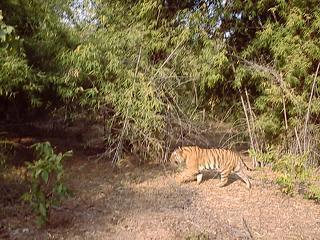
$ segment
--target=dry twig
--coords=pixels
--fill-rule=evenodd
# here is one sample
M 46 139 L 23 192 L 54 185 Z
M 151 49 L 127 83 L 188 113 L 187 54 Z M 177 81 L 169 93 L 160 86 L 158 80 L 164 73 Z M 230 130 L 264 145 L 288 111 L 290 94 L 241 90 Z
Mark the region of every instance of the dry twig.
M 245 217 L 242 217 L 243 223 L 244 226 L 246 230 L 249 235 L 250 239 L 254 239 L 250 230 L 244 218 Z

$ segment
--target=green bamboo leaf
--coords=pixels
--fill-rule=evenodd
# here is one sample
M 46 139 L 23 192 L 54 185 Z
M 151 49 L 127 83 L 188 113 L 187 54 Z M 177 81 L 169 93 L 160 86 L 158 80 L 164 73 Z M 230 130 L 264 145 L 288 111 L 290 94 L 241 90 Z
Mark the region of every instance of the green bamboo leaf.
M 39 211 L 41 215 L 41 216 L 46 217 L 47 215 L 47 211 L 43 203 L 39 203 Z
M 49 175 L 47 171 L 48 170 L 44 170 L 41 172 L 41 176 L 45 183 L 47 184 L 48 183 Z
M 35 173 L 35 178 L 38 178 L 39 174 L 41 173 L 43 169 L 37 169 L 37 171 Z

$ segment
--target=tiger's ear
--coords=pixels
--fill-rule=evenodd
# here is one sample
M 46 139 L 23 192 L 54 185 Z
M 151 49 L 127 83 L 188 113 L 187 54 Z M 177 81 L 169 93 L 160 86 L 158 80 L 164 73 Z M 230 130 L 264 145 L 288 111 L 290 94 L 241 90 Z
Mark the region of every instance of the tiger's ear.
M 183 146 L 179 146 L 176 150 L 178 154 L 179 152 L 179 154 L 183 153 L 184 149 L 183 151 Z

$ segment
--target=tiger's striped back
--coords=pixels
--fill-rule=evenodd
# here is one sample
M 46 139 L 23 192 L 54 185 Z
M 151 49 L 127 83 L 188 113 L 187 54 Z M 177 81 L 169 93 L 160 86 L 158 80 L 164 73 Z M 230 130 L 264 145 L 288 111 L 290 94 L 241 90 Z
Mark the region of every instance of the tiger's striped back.
M 217 185 L 221 187 L 227 183 L 230 173 L 233 172 L 239 176 L 246 183 L 248 188 L 250 188 L 251 184 L 243 169 L 251 170 L 243 161 L 239 154 L 233 151 L 225 149 L 220 148 L 214 148 L 208 149 L 202 148 L 195 146 L 189 147 L 182 147 L 177 149 L 172 153 L 171 158 L 171 162 L 174 162 L 178 164 L 185 163 L 186 169 L 183 174 L 182 181 L 183 182 L 194 179 L 195 175 L 199 184 L 202 180 L 202 175 L 201 171 L 208 169 L 213 169 L 218 170 L 221 174 L 221 182 Z

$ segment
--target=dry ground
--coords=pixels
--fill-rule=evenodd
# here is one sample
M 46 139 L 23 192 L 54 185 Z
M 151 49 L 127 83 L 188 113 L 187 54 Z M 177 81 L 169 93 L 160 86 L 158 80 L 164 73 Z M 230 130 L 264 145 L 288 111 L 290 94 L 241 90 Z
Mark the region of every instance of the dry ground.
M 130 239 L 278 239 L 320 239 L 320 206 L 311 201 L 296 197 L 291 198 L 282 194 L 272 182 L 273 176 L 269 170 L 251 172 L 253 187 L 250 191 L 245 188 L 245 184 L 235 179 L 227 186 L 221 189 L 215 186 L 219 180 L 209 178 L 198 186 L 195 182 L 182 185 L 177 185 L 173 178 L 174 173 L 161 166 L 151 165 L 140 167 L 132 167 L 114 170 L 109 162 L 89 160 L 86 156 L 76 155 L 66 163 L 67 183 L 75 195 L 64 201 L 62 207 L 53 210 L 50 221 L 51 223 L 46 229 L 38 230 L 33 226 L 33 217 L 28 208 L 18 204 L 10 203 L 5 204 L 1 212 L 3 219 L 1 219 L 0 238 L 15 239 Z

